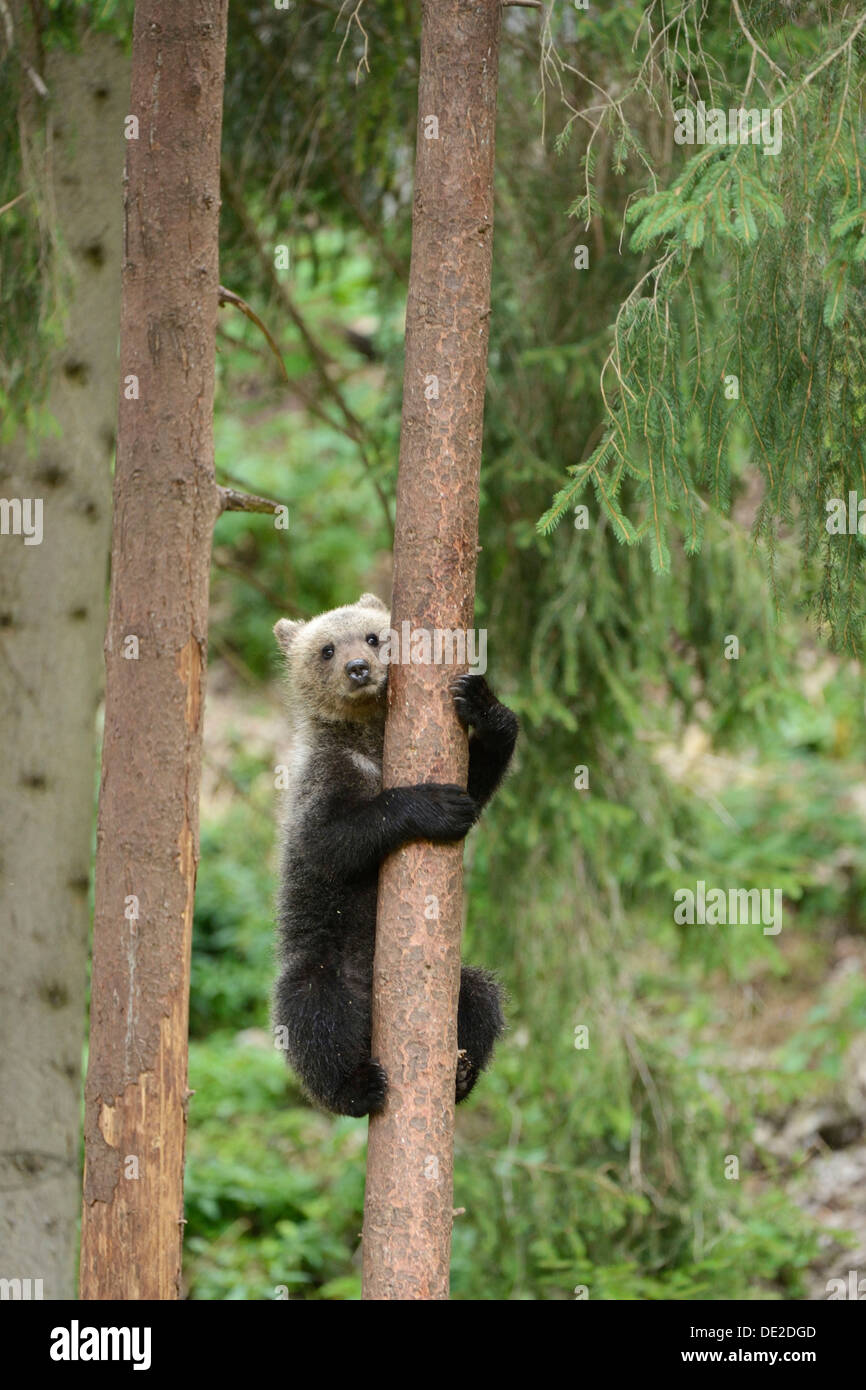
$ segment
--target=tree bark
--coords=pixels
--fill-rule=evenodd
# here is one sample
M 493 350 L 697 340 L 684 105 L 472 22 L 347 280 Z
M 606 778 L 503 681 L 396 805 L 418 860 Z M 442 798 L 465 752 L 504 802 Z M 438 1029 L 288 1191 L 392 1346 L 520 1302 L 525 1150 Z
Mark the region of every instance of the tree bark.
M 198 803 L 211 535 L 220 504 L 214 476 L 212 421 L 218 282 L 219 165 L 227 0 L 138 0 L 135 10 L 130 111 L 140 121 L 139 138 L 128 141 L 121 330 L 121 381 L 109 616 L 106 640 L 106 710 L 97 840 L 90 1055 L 85 1097 L 86 1154 L 81 1256 L 81 1296 L 88 1299 L 173 1299 L 179 1295 L 183 1220 L 182 1182 L 187 1098 L 187 1029 L 192 912 L 198 853 Z M 129 377 L 138 378 L 139 399 L 130 398 Z
M 412 251 L 407 310 L 405 371 L 397 500 L 392 627 L 401 633 L 403 621 L 427 631 L 469 629 L 473 623 L 479 481 L 487 354 L 493 226 L 493 177 L 500 0 L 425 0 L 423 5 Z M 365 1299 L 448 1299 L 452 1216 L 453 1130 L 462 903 L 462 847 L 414 843 L 384 862 L 380 876 L 373 1001 L 373 1055 L 383 1063 L 390 1082 L 385 1113 L 370 1123 L 363 1249 Z M 384 785 L 437 781 L 466 784 L 467 742 L 455 716 L 448 688 L 454 668 L 416 664 L 391 666 L 384 760 Z
M 0 1242 L 5 1276 L 40 1280 L 47 1300 L 73 1297 L 79 1204 L 80 1093 L 89 915 L 88 901 L 96 750 L 96 711 L 102 685 L 101 643 L 104 632 L 116 402 L 120 261 L 120 180 L 122 168 L 122 120 L 128 104 L 129 67 L 121 46 L 102 36 L 89 36 L 79 51 L 52 50 L 41 73 L 50 97 L 43 99 L 29 80 L 24 86 L 20 125 L 28 214 L 37 240 L 37 213 L 45 218 L 44 239 L 52 246 L 50 274 L 64 277 L 64 345 L 51 357 L 45 409 L 58 431 L 38 440 L 21 433 L 0 448 L 0 496 L 42 501 L 42 543 L 26 545 L 22 537 L 4 536 L 0 542 L 0 702 L 2 708 L 0 919 L 12 932 L 0 980 L 0 1046 L 2 1138 L 0 1164 Z M 28 50 L 27 14 L 16 8 L 16 40 L 31 63 L 38 64 L 37 53 Z

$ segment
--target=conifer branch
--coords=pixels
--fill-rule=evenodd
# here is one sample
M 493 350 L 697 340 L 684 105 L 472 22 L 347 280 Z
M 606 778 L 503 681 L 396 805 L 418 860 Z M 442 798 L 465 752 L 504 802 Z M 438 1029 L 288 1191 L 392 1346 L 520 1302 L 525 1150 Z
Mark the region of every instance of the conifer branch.
M 286 505 L 259 496 L 238 491 L 234 489 L 218 485 L 219 514 L 228 511 L 238 511 L 252 513 L 276 513 Z
M 262 320 L 242 298 L 222 285 L 218 289 L 218 301 L 219 305 L 230 304 L 239 308 L 243 314 L 260 329 L 279 365 L 283 378 L 288 382 L 289 378 L 278 345 Z

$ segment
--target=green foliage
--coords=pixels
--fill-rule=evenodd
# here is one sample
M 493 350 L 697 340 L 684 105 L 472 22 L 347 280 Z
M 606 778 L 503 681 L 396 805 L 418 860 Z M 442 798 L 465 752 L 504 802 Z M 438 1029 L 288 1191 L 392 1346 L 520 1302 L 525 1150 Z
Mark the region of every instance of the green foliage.
M 363 1162 L 359 1162 L 360 1132 L 351 1122 L 333 1125 L 304 1108 L 286 1106 L 287 1079 L 283 1058 L 269 1046 L 238 1043 L 231 1035 L 212 1034 L 206 1045 L 192 1044 L 190 1058 L 190 1084 L 194 1091 L 186 1180 L 187 1250 L 193 1272 L 193 1297 L 211 1299 L 262 1299 L 279 1297 L 282 1288 L 291 1296 L 346 1297 L 359 1292 L 359 1277 L 352 1275 L 352 1251 L 356 1248 L 363 1198 Z
M 309 265 L 303 262 L 291 277 L 293 298 L 315 338 L 344 361 L 340 392 L 350 411 L 373 436 L 369 453 L 377 461 L 371 472 L 362 464 L 358 446 L 333 420 L 334 402 L 326 402 L 326 418 L 306 418 L 290 408 L 292 388 L 276 382 L 272 360 L 262 355 L 259 329 L 225 309 L 220 322 L 219 402 L 222 409 L 216 427 L 216 471 L 219 479 L 286 503 L 289 509 L 289 531 L 274 528 L 257 515 L 225 513 L 215 533 L 212 592 L 218 650 L 227 651 L 261 676 L 275 669 L 274 620 L 282 614 L 308 615 L 329 606 L 336 591 L 343 602 L 391 543 L 390 517 L 385 513 L 377 488 L 393 486 L 393 447 L 387 466 L 380 462 L 395 423 L 381 414 L 380 370 L 373 368 L 360 371 L 339 330 L 374 307 L 370 258 L 355 246 L 347 246 L 344 238 L 324 233 L 313 238 L 320 275 L 329 277 L 327 294 L 312 281 Z M 292 384 L 304 379 L 310 360 L 303 347 L 290 341 L 284 357 Z
M 601 379 L 607 428 L 585 461 L 568 466 L 570 477 L 538 524 L 547 534 L 576 503 L 589 481 L 620 542 L 633 545 L 646 538 L 656 573 L 672 569 L 670 530 L 676 527 L 687 555 L 700 550 L 706 501 L 726 512 L 743 455 L 764 480 L 754 533 L 767 539 L 770 562 L 779 527 L 796 522 L 805 554 L 822 562 L 812 599 L 839 644 L 859 653 L 864 613 L 863 543 L 859 536 L 829 544 L 825 524 L 828 500 L 863 488 L 866 343 L 866 210 L 863 199 L 864 143 L 859 111 L 864 71 L 863 19 L 841 17 L 791 58 L 790 29 L 776 33 L 766 58 L 754 54 L 763 79 L 759 103 L 782 121 L 781 149 L 775 154 L 754 143 L 708 144 L 683 162 L 676 159 L 664 185 L 651 169 L 648 191 L 628 208 L 632 251 L 655 258 L 619 306 Z M 685 69 L 681 51 L 666 49 L 669 66 L 656 69 L 656 100 L 669 106 L 668 119 L 695 114 L 696 92 L 722 111 L 759 107 L 751 68 L 746 82 L 736 62 L 719 75 L 699 46 L 714 39 L 714 22 L 686 4 L 681 10 L 696 46 Z M 603 215 L 597 152 L 591 141 L 583 164 L 587 193 L 571 210 L 586 221 Z M 594 132 L 624 124 L 620 100 L 605 107 Z M 635 93 L 648 82 L 646 49 L 638 46 L 633 60 Z M 622 133 L 616 149 L 609 151 L 609 173 L 622 175 L 626 150 Z
M 273 877 L 267 872 L 273 844 L 272 817 L 262 808 L 263 788 L 259 788 L 257 801 L 239 799 L 218 824 L 205 822 L 201 837 L 201 853 L 206 866 L 197 883 L 192 971 L 190 1031 L 193 1038 L 216 1027 L 267 1026 L 268 994 L 262 987 L 272 963 Z M 240 778 L 233 768 L 236 787 Z

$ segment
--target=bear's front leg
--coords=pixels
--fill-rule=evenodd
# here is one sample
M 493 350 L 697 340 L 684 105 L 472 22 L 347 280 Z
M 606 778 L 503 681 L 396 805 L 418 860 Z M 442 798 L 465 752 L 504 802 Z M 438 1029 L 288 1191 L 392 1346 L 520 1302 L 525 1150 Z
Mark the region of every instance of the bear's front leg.
M 519 727 L 517 717 L 495 697 L 484 677 L 466 674 L 457 678 L 450 684 L 455 710 L 461 722 L 470 734 L 469 749 L 468 793 L 480 810 L 490 799 L 504 776 L 514 751 Z
M 425 839 L 439 843 L 462 840 L 474 823 L 478 807 L 466 790 L 456 785 L 427 783 L 387 789 L 349 811 L 330 817 L 312 828 L 306 851 L 307 862 L 329 877 L 350 880 L 362 877 L 377 867 L 386 856 L 410 841 Z

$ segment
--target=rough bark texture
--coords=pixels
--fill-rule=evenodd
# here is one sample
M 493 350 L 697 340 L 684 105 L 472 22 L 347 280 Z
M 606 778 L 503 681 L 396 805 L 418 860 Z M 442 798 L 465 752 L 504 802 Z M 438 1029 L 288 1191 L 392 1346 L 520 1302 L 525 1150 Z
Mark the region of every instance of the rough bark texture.
M 198 802 L 210 546 L 219 500 L 213 472 L 212 416 L 218 281 L 219 162 L 227 0 L 139 0 L 135 10 L 130 111 L 140 119 L 139 139 L 128 142 L 121 328 L 121 379 L 138 376 L 140 399 L 120 398 L 110 604 L 106 643 L 106 711 L 97 841 L 90 1056 L 86 1088 L 86 1157 L 81 1260 L 81 1295 L 91 1299 L 173 1299 L 179 1294 L 183 1211 L 182 1187 L 187 1091 L 187 1025 L 192 912 L 198 853 Z M 139 659 L 129 659 L 131 635 L 139 640 Z
M 423 9 L 412 253 L 407 311 L 405 371 L 395 538 L 394 628 L 469 629 L 473 623 L 479 478 L 486 371 L 493 228 L 493 173 L 500 0 L 425 0 Z M 389 1097 L 385 1113 L 370 1124 L 364 1235 L 364 1297 L 370 1299 L 447 1299 L 452 1211 L 453 1128 L 462 897 L 462 847 L 412 844 L 384 863 L 380 875 L 373 1009 L 373 1052 L 389 1073 Z M 386 786 L 431 781 L 466 784 L 467 746 L 448 693 L 453 666 L 392 665 L 383 772 Z M 431 375 L 438 378 L 439 399 L 425 397 Z M 438 138 L 428 138 L 431 116 L 438 120 Z M 430 899 L 438 901 L 438 919 L 429 920 Z
M 79 1204 L 80 1090 L 89 913 L 88 894 L 96 749 L 95 715 L 103 678 L 101 659 L 110 526 L 111 459 L 115 433 L 120 265 L 120 194 L 123 150 L 121 121 L 128 104 L 129 67 L 121 48 L 102 36 L 88 40 L 80 52 L 52 51 L 42 74 L 50 95 L 46 102 L 26 83 L 20 127 L 34 239 L 39 209 L 63 271 L 66 309 L 64 344 L 48 365 L 50 384 L 45 404 L 59 431 L 40 440 L 19 435 L 0 449 L 0 497 L 43 500 L 43 540 L 28 546 L 20 535 L 0 537 L 0 699 L 2 738 L 0 789 L 0 920 L 9 933 L 0 982 L 0 1276 L 41 1280 L 45 1299 L 73 1297 Z

